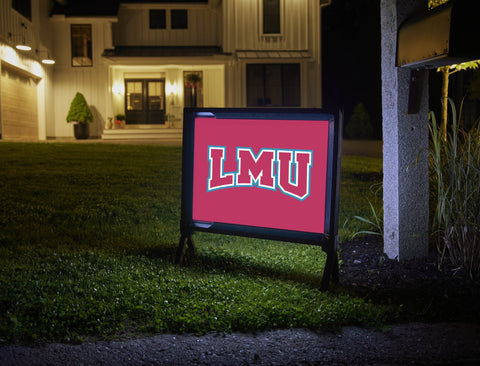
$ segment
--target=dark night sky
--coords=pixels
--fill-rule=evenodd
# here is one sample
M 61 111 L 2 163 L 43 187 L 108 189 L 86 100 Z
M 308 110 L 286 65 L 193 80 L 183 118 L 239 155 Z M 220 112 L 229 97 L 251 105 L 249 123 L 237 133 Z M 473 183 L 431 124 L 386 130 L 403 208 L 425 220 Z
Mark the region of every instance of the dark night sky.
M 345 113 L 345 122 L 347 122 L 356 104 L 363 102 L 370 116 L 375 130 L 375 138 L 381 138 L 381 117 L 380 30 L 380 0 L 333 0 L 331 5 L 323 9 L 322 16 L 322 26 L 323 42 L 322 46 L 323 60 L 323 96 L 324 108 L 333 112 L 341 108 Z

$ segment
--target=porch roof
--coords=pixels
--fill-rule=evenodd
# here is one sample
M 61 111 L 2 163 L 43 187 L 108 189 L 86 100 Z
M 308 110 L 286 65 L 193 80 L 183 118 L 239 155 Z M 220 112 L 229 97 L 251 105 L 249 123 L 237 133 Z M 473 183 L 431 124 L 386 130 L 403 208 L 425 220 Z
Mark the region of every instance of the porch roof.
M 242 50 L 236 52 L 238 58 L 247 59 L 307 59 L 312 57 L 311 53 L 307 51 L 301 50 L 293 50 L 271 51 L 260 51 L 246 50 Z
M 201 57 L 219 55 L 226 55 L 222 50 L 222 48 L 217 46 L 118 46 L 113 49 L 105 49 L 102 55 L 104 57 L 175 57 Z

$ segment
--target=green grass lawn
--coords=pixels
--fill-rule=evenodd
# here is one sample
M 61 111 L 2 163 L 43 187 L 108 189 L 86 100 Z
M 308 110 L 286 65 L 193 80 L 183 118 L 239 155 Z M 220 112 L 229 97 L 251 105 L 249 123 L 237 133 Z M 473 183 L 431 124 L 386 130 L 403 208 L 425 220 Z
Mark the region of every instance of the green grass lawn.
M 65 341 L 132 336 L 162 332 L 242 331 L 289 327 L 334 328 L 345 324 L 378 325 L 384 320 L 385 309 L 341 293 L 335 295 L 318 291 L 325 259 L 322 249 L 313 246 L 199 233 L 194 236 L 198 252 L 196 257 L 188 257 L 185 266 L 180 268 L 173 263 L 179 236 L 181 173 L 181 148 L 174 147 L 97 144 L 34 144 L 1 142 L 0 147 L 0 342 Z M 353 233 L 366 228 L 353 215 L 370 217 L 369 199 L 377 205 L 371 186 L 380 182 L 381 159 L 345 156 L 343 160 L 341 192 L 340 238 L 347 241 Z

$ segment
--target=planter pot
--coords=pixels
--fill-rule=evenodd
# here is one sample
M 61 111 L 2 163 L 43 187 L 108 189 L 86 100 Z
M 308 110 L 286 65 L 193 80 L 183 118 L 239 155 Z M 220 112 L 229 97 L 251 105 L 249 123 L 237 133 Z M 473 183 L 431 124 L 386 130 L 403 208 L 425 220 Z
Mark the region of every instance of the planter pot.
M 77 124 L 74 124 L 74 134 L 76 139 L 88 139 L 89 135 L 89 124 L 85 123 L 81 123 Z

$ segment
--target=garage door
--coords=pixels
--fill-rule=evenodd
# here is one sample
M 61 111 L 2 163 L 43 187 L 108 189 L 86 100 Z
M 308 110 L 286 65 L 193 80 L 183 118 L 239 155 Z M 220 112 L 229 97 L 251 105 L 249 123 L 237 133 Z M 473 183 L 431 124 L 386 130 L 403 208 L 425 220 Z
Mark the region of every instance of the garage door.
M 35 81 L 26 74 L 4 65 L 2 66 L 0 96 L 1 114 L 1 135 L 3 139 L 19 139 L 38 140 L 38 134 L 37 99 L 37 86 Z

